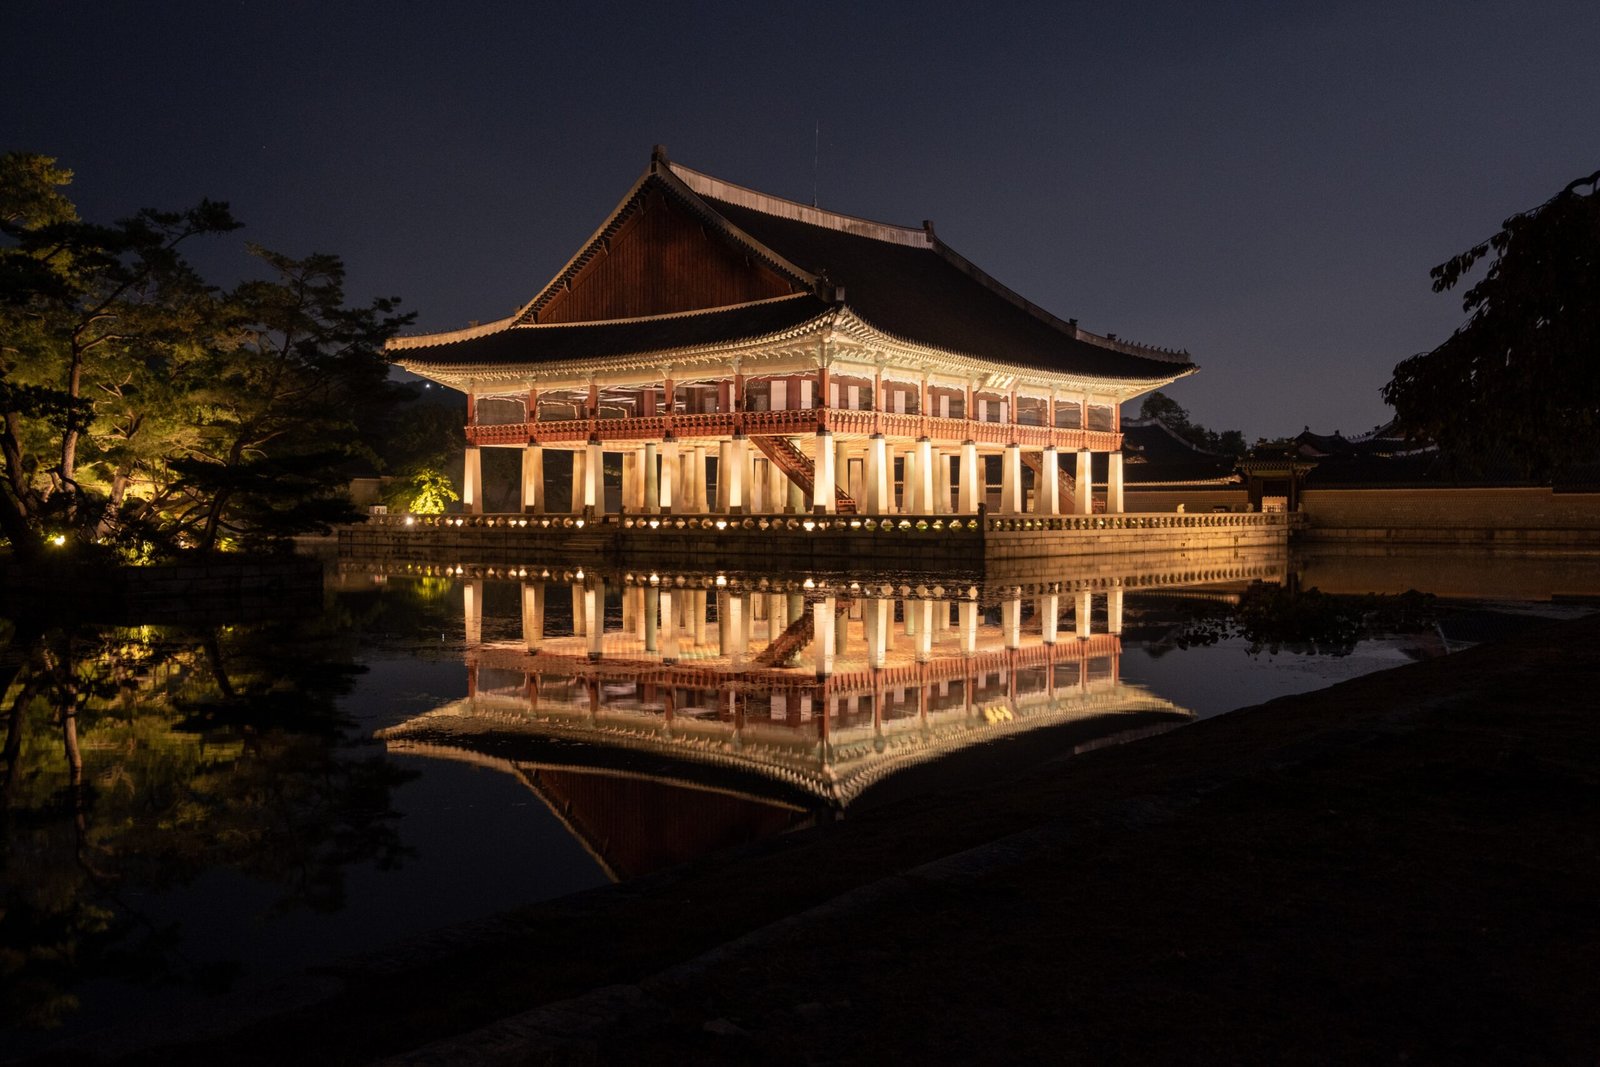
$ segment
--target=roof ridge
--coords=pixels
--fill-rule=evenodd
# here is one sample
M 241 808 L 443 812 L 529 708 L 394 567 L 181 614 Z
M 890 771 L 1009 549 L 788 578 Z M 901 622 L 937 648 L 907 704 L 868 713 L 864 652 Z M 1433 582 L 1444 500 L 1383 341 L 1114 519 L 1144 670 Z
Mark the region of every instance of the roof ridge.
M 667 169 L 697 195 L 783 218 L 875 240 L 914 247 L 932 248 L 935 240 L 929 226 L 911 227 L 834 212 L 773 195 L 720 179 L 674 162 L 663 160 Z
M 687 318 L 731 311 L 750 307 L 801 299 L 814 299 L 814 295 L 806 292 L 798 292 L 719 306 L 645 315 L 566 322 L 536 323 L 516 323 L 510 328 L 518 330 L 538 330 L 612 325 L 629 323 Z

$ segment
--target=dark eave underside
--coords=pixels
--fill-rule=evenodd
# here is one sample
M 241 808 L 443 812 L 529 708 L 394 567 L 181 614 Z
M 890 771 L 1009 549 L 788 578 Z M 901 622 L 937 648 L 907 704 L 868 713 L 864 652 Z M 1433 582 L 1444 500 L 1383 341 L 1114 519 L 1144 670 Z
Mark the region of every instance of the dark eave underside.
M 803 296 L 700 313 L 600 323 L 551 326 L 514 326 L 498 332 L 453 343 L 399 350 L 395 356 L 412 366 L 508 365 L 602 358 L 652 352 L 758 338 L 802 325 L 829 311 L 828 305 L 812 296 Z
M 1026 367 L 1111 378 L 1168 380 L 1192 369 L 1192 365 L 1145 358 L 1079 340 L 1006 298 L 964 271 L 938 251 L 877 240 L 778 216 L 714 199 L 710 204 L 735 227 L 802 269 L 823 274 L 833 285 L 845 287 L 845 303 L 871 325 L 887 334 L 919 344 Z

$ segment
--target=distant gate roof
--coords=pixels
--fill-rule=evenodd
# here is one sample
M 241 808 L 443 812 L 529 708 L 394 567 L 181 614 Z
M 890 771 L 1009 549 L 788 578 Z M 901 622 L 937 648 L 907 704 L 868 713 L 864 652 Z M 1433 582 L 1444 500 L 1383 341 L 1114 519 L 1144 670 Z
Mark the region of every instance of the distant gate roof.
M 1041 310 L 961 257 L 935 236 L 932 226 L 906 227 L 854 218 L 745 189 L 670 162 L 658 146 L 650 165 L 599 229 L 557 275 L 514 316 L 471 329 L 396 339 L 389 344 L 402 364 L 425 373 L 428 368 L 501 367 L 656 352 L 781 334 L 846 311 L 886 337 L 926 348 L 1046 372 L 1128 380 L 1169 381 L 1196 369 L 1187 352 L 1151 347 L 1093 334 Z

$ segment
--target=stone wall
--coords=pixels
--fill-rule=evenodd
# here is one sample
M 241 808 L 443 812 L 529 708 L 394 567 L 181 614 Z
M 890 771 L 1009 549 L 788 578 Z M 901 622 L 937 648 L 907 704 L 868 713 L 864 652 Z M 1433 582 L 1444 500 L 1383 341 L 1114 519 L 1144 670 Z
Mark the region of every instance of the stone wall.
M 1493 552 L 1526 553 L 1579 551 L 1600 553 L 1600 493 L 1560 493 L 1541 487 L 1497 487 L 1493 488 L 1413 488 L 1305 489 L 1300 500 L 1309 523 L 1303 537 L 1307 543 L 1390 544 L 1397 542 L 1461 547 Z
M 1125 509 L 1130 512 L 1176 512 L 1180 503 L 1187 513 L 1212 512 L 1219 508 L 1232 512 L 1244 512 L 1248 501 L 1247 491 L 1241 486 L 1236 488 L 1155 490 L 1125 489 Z

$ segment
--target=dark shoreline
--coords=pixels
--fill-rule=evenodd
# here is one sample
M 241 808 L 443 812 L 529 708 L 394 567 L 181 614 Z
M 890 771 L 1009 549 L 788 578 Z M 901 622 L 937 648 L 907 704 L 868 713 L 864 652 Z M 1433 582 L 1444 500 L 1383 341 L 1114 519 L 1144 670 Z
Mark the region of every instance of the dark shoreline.
M 448 1039 L 409 1062 L 862 1061 L 892 1056 L 939 1060 L 1344 1061 L 1394 1058 L 1590 1062 L 1600 1042 L 1600 917 L 1594 904 L 1600 883 L 1600 719 L 1590 712 L 1600 680 L 1600 615 L 1231 713 L 1133 744 L 1040 765 L 1007 781 L 869 806 L 840 823 L 656 877 L 552 903 L 317 974 L 326 998 L 230 1034 L 127 1055 L 125 1063 L 363 1063 Z M 470 1035 L 473 1028 L 578 996 L 565 1014 L 525 1015 L 508 1029 Z M 100 1062 L 97 1056 L 59 1054 L 35 1062 Z M 707 952 L 759 930 L 742 951 Z

